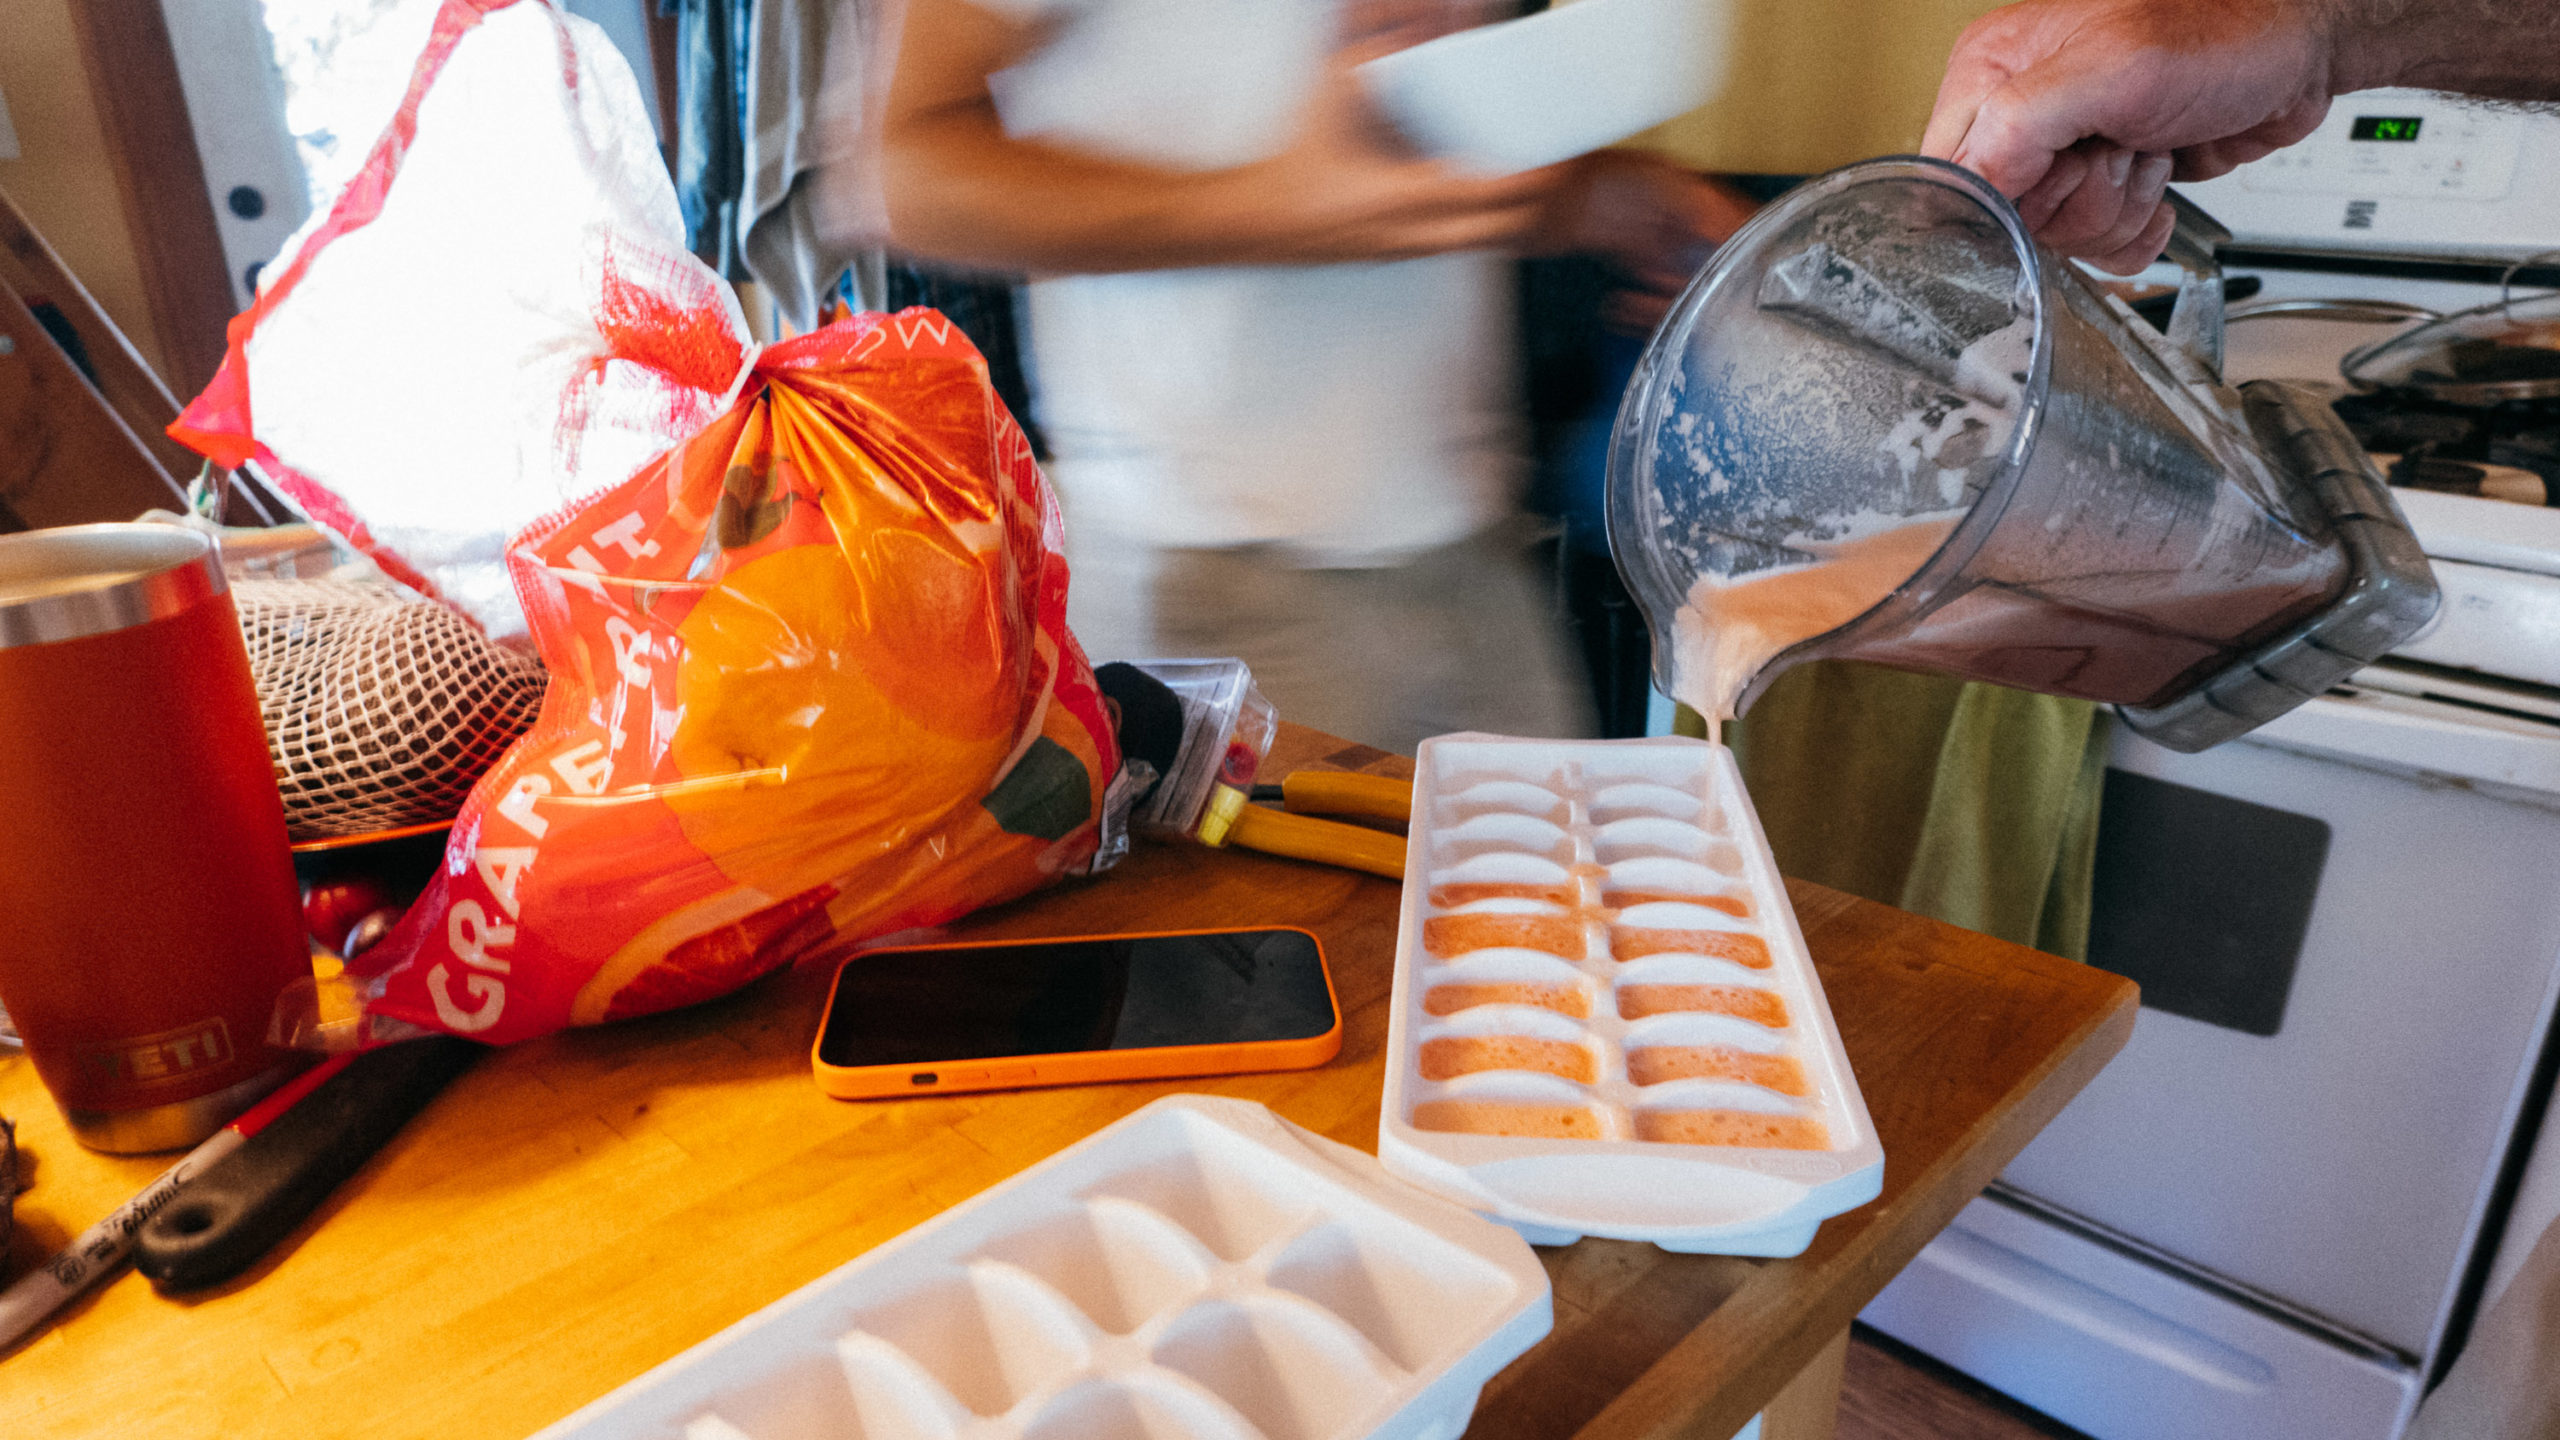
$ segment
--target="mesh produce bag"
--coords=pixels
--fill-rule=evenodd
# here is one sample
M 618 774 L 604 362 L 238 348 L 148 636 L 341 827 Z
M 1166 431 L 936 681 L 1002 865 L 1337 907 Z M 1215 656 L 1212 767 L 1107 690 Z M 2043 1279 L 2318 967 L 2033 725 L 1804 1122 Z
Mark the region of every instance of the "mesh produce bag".
M 535 659 L 492 642 L 457 612 L 380 582 L 307 579 L 240 579 L 232 587 L 293 840 L 363 834 L 453 818 L 474 784 L 533 723 L 546 687 L 545 671 Z

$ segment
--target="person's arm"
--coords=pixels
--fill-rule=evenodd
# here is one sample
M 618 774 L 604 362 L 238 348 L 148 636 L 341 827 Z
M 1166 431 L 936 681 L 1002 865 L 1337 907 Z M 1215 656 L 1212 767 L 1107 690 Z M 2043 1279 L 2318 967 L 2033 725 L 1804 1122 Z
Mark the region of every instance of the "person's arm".
M 1281 265 L 1393 259 L 1463 250 L 1592 251 L 1613 258 L 1641 292 L 1673 291 L 1688 275 L 1679 262 L 1704 239 L 1722 239 L 1750 213 L 1748 200 L 1652 158 L 1611 152 L 1503 178 L 1476 177 L 1411 152 L 1372 106 L 1353 67 L 1393 36 L 1335 54 L 1285 149 L 1268 159 L 1220 171 L 1186 172 L 1115 160 L 1005 134 L 988 90 L 987 76 L 1021 59 L 1045 38 L 1039 30 L 962 0 L 912 0 L 884 119 L 882 168 L 891 239 L 904 250 L 958 264 L 1040 273 L 1083 273 L 1228 264 Z
M 2160 195 L 2169 180 L 2206 180 L 2303 138 L 2318 126 L 2333 95 L 2389 84 L 2436 88 L 2510 100 L 2560 100 L 2560 0 L 2032 0 L 1984 15 L 1956 43 L 1923 144 L 1924 153 L 1964 164 L 2013 197 L 2040 240 L 2118 270 L 2137 269 L 2158 254 L 2173 221 Z
M 2449 91 L 2489 99 L 2533 103 L 2560 101 L 2560 3 L 2548 0 L 2334 0 L 2323 7 L 2332 13 L 2340 81 L 2333 93 L 2390 86 Z
M 1466 175 L 1405 151 L 1366 101 L 1348 55 L 1337 57 L 1281 154 L 1222 171 L 1185 172 L 1124 162 L 1005 134 L 985 79 L 1030 52 L 1043 38 L 1039 31 L 962 0 L 914 0 L 909 8 L 883 131 L 885 192 L 892 238 L 903 249 L 959 264 L 1038 272 L 1091 272 L 1224 264 L 1277 265 L 1391 258 L 1532 244 L 1568 177 L 1563 166 L 1494 179 Z

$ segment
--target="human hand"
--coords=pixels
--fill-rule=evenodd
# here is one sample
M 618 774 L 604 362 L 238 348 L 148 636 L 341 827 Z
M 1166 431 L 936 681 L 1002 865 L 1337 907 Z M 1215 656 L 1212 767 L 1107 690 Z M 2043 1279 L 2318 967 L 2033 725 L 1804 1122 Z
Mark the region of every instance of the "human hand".
M 2121 274 L 2139 269 L 2160 254 L 2174 221 L 2161 196 L 2167 182 L 2209 179 L 2302 139 L 2319 126 L 2335 89 L 2329 19 L 2311 0 L 2029 0 L 1985 15 L 1966 30 L 1954 48 L 1922 146 L 1923 153 L 1966 165 L 2017 202 L 2023 219 L 2040 241 Z

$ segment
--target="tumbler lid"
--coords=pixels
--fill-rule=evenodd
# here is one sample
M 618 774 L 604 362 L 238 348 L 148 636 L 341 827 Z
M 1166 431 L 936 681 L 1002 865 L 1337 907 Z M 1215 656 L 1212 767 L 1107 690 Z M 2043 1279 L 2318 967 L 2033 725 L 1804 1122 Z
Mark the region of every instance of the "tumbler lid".
M 60 527 L 0 536 L 0 648 L 57 642 L 111 633 L 169 617 L 227 589 L 215 540 L 202 532 L 173 525 L 126 523 Z

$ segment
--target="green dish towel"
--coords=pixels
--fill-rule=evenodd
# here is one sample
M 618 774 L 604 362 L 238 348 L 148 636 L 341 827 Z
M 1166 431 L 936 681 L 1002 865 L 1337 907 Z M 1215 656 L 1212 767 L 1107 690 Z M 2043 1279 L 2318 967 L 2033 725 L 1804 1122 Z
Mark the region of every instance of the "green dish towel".
M 2098 811 L 2106 749 L 2105 715 L 2096 704 L 1853 662 L 1816 662 L 1787 673 L 1727 733 L 1781 870 L 1796 876 L 2076 960 L 2086 959 Z M 1704 733 L 1692 714 L 1682 712 L 1683 732 Z

